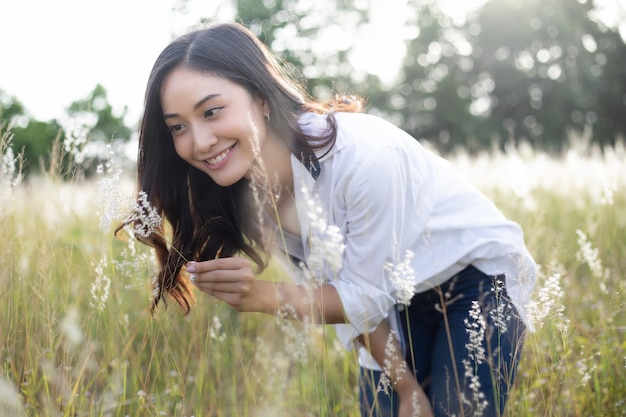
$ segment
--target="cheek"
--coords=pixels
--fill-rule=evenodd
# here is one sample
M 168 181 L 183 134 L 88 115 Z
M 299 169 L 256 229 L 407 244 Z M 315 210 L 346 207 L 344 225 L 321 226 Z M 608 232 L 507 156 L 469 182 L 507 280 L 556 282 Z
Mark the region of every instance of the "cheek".
M 173 140 L 173 145 L 176 152 L 182 159 L 189 159 L 190 155 L 190 148 L 182 138 L 180 138 L 176 140 Z

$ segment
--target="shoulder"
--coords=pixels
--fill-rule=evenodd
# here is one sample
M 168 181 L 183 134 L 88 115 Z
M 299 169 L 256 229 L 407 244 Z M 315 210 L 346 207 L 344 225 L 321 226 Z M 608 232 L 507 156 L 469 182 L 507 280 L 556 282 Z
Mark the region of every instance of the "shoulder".
M 372 177 L 385 177 L 395 173 L 411 171 L 416 174 L 431 166 L 436 158 L 434 154 L 427 150 L 413 137 L 395 125 L 380 117 L 363 113 L 336 112 L 334 116 L 336 121 L 337 133 L 336 140 L 331 149 L 323 149 L 319 151 L 320 161 L 324 166 L 323 171 L 332 172 L 333 176 L 346 176 L 354 179 L 358 178 L 369 181 Z M 324 132 L 328 127 L 327 116 L 313 113 L 305 113 L 300 117 L 299 122 L 306 134 L 315 135 Z
M 386 150 L 390 150 L 394 152 L 417 154 L 425 152 L 425 150 L 417 140 L 399 127 L 380 117 L 362 113 L 336 113 L 337 129 L 337 145 L 340 147 L 344 146 L 350 148 L 353 152 L 369 154 Z
M 333 115 L 336 121 L 337 129 L 337 141 L 341 144 L 366 144 L 372 146 L 378 146 L 382 147 L 400 143 L 407 145 L 414 145 L 417 141 L 407 133 L 395 125 L 380 117 L 364 113 L 335 112 Z M 300 116 L 298 121 L 304 133 L 308 135 L 315 136 L 321 135 L 328 131 L 328 115 L 317 114 L 308 111 Z
M 336 113 L 337 125 L 337 139 L 335 145 L 339 151 L 337 156 L 341 159 L 351 161 L 360 165 L 373 166 L 387 165 L 393 163 L 403 166 L 412 166 L 417 169 L 431 163 L 431 159 L 436 156 L 427 150 L 414 138 L 400 128 L 380 117 L 361 113 Z

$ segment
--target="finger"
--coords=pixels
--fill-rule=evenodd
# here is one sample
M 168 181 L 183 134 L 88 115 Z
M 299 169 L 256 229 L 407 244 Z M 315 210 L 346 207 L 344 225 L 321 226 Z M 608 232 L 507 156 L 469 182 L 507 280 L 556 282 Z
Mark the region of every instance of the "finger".
M 212 293 L 217 292 L 221 293 L 238 294 L 246 294 L 250 292 L 251 286 L 244 282 L 222 283 L 207 282 L 195 284 L 201 290 L 208 293 Z
M 208 283 L 238 283 L 236 282 L 249 283 L 254 281 L 254 275 L 248 270 L 217 270 L 215 271 L 200 273 L 196 273 L 190 274 L 189 279 L 197 285 Z
M 249 262 L 246 258 L 232 257 L 227 258 L 222 258 L 206 261 L 191 261 L 187 263 L 186 268 L 187 272 L 192 273 L 203 273 L 218 270 L 235 270 L 249 267 Z

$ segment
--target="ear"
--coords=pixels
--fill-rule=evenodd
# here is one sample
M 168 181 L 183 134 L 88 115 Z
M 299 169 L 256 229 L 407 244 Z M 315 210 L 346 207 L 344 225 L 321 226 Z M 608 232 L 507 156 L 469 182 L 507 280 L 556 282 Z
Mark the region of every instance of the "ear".
M 262 114 L 266 118 L 270 115 L 271 111 L 271 109 L 268 100 L 264 98 L 261 94 L 257 92 L 257 96 L 256 99 L 260 106 Z

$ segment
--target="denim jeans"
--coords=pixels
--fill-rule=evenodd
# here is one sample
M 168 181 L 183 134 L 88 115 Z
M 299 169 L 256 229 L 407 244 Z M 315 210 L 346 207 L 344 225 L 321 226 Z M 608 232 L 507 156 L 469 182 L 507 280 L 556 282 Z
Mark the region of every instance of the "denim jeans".
M 403 331 L 402 342 L 406 360 L 429 398 L 436 416 L 479 416 L 488 417 L 502 415 L 509 390 L 513 382 L 523 343 L 524 326 L 509 298 L 504 287 L 504 276 L 488 276 L 471 265 L 443 284 L 431 290 L 416 294 L 408 307 L 398 306 L 397 313 Z M 380 387 L 381 372 L 360 368 L 360 392 L 361 416 L 386 417 L 395 417 L 398 398 L 392 390 L 387 394 Z

